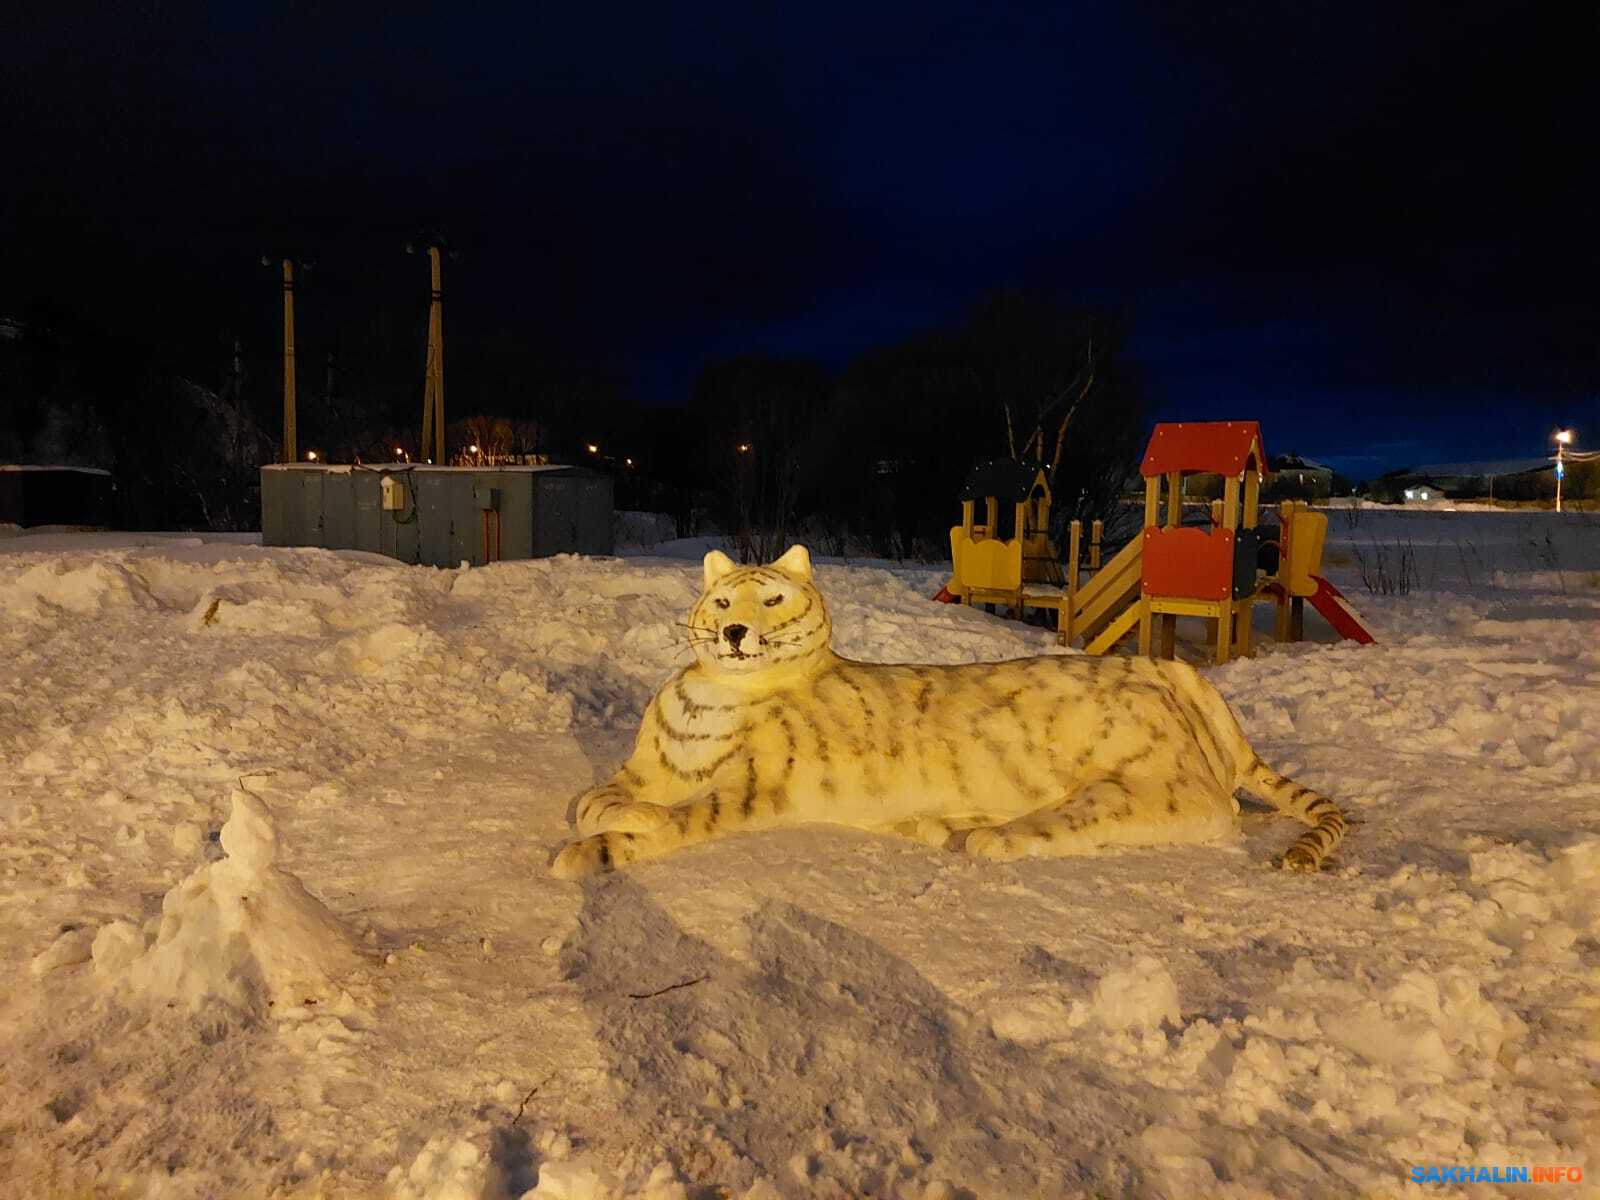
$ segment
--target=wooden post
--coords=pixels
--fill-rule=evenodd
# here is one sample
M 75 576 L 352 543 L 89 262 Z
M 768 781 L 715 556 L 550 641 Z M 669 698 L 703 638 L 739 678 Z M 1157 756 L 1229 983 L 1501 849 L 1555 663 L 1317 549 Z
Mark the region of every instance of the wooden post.
M 1244 484 L 1244 499 L 1243 528 L 1250 529 L 1257 526 L 1260 489 L 1260 476 L 1258 471 L 1252 470 L 1247 462 Z
M 1219 610 L 1215 625 L 1215 661 L 1218 665 L 1225 664 L 1229 659 L 1229 652 L 1233 637 L 1231 605 L 1225 601 Z
M 1066 596 L 1058 614 L 1058 644 L 1070 645 L 1075 635 L 1074 623 L 1080 575 L 1079 561 L 1081 546 L 1082 520 L 1073 520 L 1069 527 L 1069 548 L 1068 552 Z
M 1157 527 L 1160 520 L 1160 495 L 1161 477 L 1157 475 L 1147 476 L 1144 518 L 1144 528 L 1148 529 Z M 1153 617 L 1149 598 L 1141 595 L 1140 604 L 1138 651 L 1140 656 L 1149 657 L 1152 652 Z
M 1177 615 L 1172 613 L 1165 613 L 1160 615 L 1161 629 L 1160 627 L 1159 651 L 1160 657 L 1167 660 L 1175 659 L 1176 627 Z
M 1240 481 L 1236 478 L 1230 477 L 1225 481 L 1224 488 L 1223 513 L 1223 529 L 1234 530 L 1238 528 L 1239 511 Z
M 1168 490 L 1166 528 L 1176 528 L 1182 524 L 1182 476 L 1180 472 L 1167 472 Z
M 987 527 L 986 536 L 993 538 L 998 538 L 998 500 L 995 496 L 986 497 L 986 519 Z
M 1102 542 L 1104 527 L 1104 520 L 1097 519 L 1092 522 L 1091 529 L 1091 538 L 1089 554 L 1089 566 L 1091 570 L 1097 570 L 1101 567 Z
M 423 428 L 421 449 L 424 457 L 430 456 L 436 465 L 445 465 L 445 430 L 443 374 L 442 310 L 441 252 L 438 245 L 429 245 L 428 250 L 430 265 L 430 299 L 428 345 L 425 373 Z
M 1212 500 L 1210 506 L 1211 520 L 1213 527 L 1220 527 L 1222 523 L 1223 513 L 1223 505 L 1220 499 Z
M 1024 556 L 1015 596 L 1011 606 L 1012 619 L 1021 620 L 1024 614 L 1025 585 L 1027 580 L 1026 539 L 1026 521 L 1027 501 L 1015 504 L 1014 537 L 1022 545 L 1021 552 Z
M 283 442 L 282 457 L 284 462 L 292 463 L 298 461 L 297 446 L 295 340 L 294 313 L 294 261 L 287 257 L 282 259 L 283 314 L 284 339 L 283 414 Z
M 968 538 L 972 537 L 975 520 L 975 500 L 968 499 L 961 502 L 962 508 L 962 523 L 963 531 Z
M 1276 577 L 1278 591 L 1275 600 L 1274 639 L 1280 643 L 1286 643 L 1293 640 L 1290 621 L 1291 601 L 1290 585 L 1291 571 L 1292 530 L 1294 507 L 1291 501 L 1283 501 L 1278 506 L 1279 532 L 1279 565 Z

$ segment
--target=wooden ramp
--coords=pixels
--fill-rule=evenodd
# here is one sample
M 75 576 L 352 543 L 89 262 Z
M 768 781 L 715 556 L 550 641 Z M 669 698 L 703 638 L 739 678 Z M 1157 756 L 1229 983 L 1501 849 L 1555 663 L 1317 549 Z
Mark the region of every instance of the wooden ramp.
M 1063 622 L 1064 640 L 1070 643 L 1081 638 L 1086 653 L 1104 654 L 1137 626 L 1142 568 L 1143 537 L 1135 537 L 1105 564 L 1088 583 L 1078 588 L 1069 621 Z

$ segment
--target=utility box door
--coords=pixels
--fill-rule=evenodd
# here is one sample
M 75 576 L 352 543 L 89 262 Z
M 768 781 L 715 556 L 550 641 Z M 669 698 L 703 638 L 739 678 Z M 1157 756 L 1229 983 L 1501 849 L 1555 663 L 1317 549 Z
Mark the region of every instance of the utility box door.
M 608 555 L 614 552 L 612 521 L 612 481 L 605 476 L 549 472 L 536 477 L 532 555 L 538 557 L 567 553 Z

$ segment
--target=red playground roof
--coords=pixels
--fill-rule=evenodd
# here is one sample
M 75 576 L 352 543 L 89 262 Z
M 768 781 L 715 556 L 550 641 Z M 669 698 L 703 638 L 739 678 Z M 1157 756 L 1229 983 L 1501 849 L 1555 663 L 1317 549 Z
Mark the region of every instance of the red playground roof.
M 1175 471 L 1215 473 L 1226 477 L 1242 475 L 1253 452 L 1258 470 L 1265 471 L 1266 458 L 1258 421 L 1220 421 L 1215 422 L 1161 423 L 1156 425 L 1140 468 L 1141 475 L 1147 478 Z

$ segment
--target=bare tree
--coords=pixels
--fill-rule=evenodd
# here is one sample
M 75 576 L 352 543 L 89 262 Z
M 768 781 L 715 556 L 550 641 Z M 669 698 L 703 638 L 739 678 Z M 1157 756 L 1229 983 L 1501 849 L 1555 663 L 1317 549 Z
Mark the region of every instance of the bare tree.
M 1044 447 L 1049 430 L 1054 424 L 1053 451 L 1047 467 L 1047 479 L 1054 490 L 1066 445 L 1066 437 L 1074 417 L 1095 384 L 1096 366 L 1094 338 L 1090 336 L 1087 341 L 1082 364 L 1069 382 L 1037 402 L 1032 427 L 1019 448 L 1015 436 L 1015 424 L 1010 400 L 1003 400 L 1009 456 L 1020 461 L 1027 457 L 1036 463 L 1045 464 Z
M 478 415 L 466 419 L 456 440 L 462 447 L 457 457 L 461 465 L 491 466 L 509 461 L 513 453 L 516 440 L 514 429 L 509 419 Z

